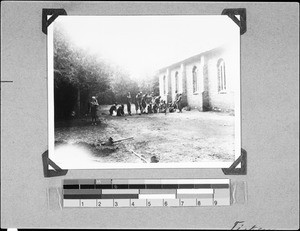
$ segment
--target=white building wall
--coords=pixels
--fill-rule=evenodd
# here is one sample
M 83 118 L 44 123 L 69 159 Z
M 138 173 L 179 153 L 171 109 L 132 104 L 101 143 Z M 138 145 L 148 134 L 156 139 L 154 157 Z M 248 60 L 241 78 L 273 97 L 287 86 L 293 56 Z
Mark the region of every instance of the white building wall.
M 171 93 L 170 91 L 172 100 L 173 102 L 175 99 L 176 93 L 175 95 L 176 86 L 175 75 L 177 71 L 178 73 L 178 87 L 179 91 L 177 92 L 180 92 L 180 83 L 182 83 L 182 81 L 180 80 L 182 77 L 182 73 L 180 71 L 180 67 L 175 67 L 177 68 L 174 68 L 170 70 L 171 82 Z M 182 87 L 181 88 L 182 90 Z
M 188 105 L 192 107 L 193 108 L 201 108 L 202 104 L 202 94 L 201 90 L 203 87 L 203 74 L 201 74 L 201 70 L 203 73 L 203 69 L 201 66 L 201 60 L 199 57 L 199 60 L 193 62 L 186 65 L 186 71 L 187 91 L 187 99 Z M 198 70 L 198 75 L 197 73 L 198 79 L 198 87 L 199 91 L 194 93 L 193 90 L 193 67 L 196 66 Z
M 159 76 L 159 86 L 161 99 L 164 100 L 168 101 L 170 100 L 171 92 L 171 82 L 170 73 L 169 69 L 164 70 L 166 71 L 160 73 Z
M 160 74 L 159 77 L 159 87 L 161 99 L 166 100 L 166 96 L 165 92 L 166 93 L 165 89 L 167 89 L 166 85 L 168 81 L 167 80 L 167 74 L 168 73 L 164 72 Z M 165 83 L 164 78 L 165 76 L 166 81 Z
M 218 108 L 228 110 L 234 110 L 235 106 L 234 101 L 235 91 L 238 83 L 239 73 L 239 67 L 237 60 L 234 56 L 238 56 L 234 54 L 233 55 L 233 51 L 232 47 L 226 46 L 226 50 L 225 48 L 220 51 L 210 53 L 208 59 L 208 69 L 209 89 L 209 93 L 210 103 L 212 108 Z M 223 59 L 225 63 L 226 87 L 226 92 L 222 93 L 218 92 L 218 69 L 217 65 L 219 59 Z
M 160 74 L 160 94 L 164 100 L 174 100 L 175 96 L 175 74 L 178 70 L 179 86 L 179 93 L 183 93 L 183 95 L 186 99 L 187 104 L 193 108 L 203 109 L 203 106 L 207 107 L 207 105 L 211 108 L 219 108 L 225 110 L 234 110 L 235 107 L 234 96 L 239 93 L 240 80 L 239 82 L 240 74 L 239 47 L 234 43 L 223 48 L 219 48 L 205 53 L 188 61 L 180 63 L 175 67 L 166 70 Z M 226 93 L 222 93 L 218 92 L 218 70 L 217 63 L 221 57 L 225 63 L 226 87 Z M 197 77 L 198 75 L 198 92 L 193 93 L 193 67 L 196 66 L 198 70 Z M 166 83 L 163 83 L 163 76 L 166 76 Z M 163 94 L 163 88 L 166 87 L 166 94 Z
M 184 84 L 185 72 L 185 65 L 183 64 L 180 65 L 179 76 L 179 88 L 178 92 L 184 94 L 186 94 L 186 91 L 182 88 L 184 88 Z

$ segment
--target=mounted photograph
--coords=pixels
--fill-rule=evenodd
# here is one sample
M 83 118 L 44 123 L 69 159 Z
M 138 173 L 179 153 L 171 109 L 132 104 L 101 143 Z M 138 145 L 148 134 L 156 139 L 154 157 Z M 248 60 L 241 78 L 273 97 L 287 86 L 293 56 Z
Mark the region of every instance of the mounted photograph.
M 57 18 L 48 28 L 47 35 L 48 79 L 48 142 L 49 158 L 63 169 L 107 169 L 140 168 L 228 168 L 241 155 L 240 68 L 240 27 L 226 15 L 171 15 L 113 16 L 70 16 L 64 15 Z

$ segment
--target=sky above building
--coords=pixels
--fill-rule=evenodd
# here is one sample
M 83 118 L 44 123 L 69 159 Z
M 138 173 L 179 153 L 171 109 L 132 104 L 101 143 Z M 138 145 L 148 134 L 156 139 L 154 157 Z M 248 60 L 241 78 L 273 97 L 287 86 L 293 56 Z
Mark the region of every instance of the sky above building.
M 67 32 L 74 44 L 89 51 L 89 52 L 110 63 L 117 64 L 130 73 L 134 79 L 143 78 L 154 74 L 159 69 L 192 56 L 230 42 L 236 43 L 239 47 L 239 28 L 227 15 L 201 16 L 191 15 L 187 16 L 181 15 L 179 16 L 60 16 L 55 20 L 54 25 L 60 24 Z

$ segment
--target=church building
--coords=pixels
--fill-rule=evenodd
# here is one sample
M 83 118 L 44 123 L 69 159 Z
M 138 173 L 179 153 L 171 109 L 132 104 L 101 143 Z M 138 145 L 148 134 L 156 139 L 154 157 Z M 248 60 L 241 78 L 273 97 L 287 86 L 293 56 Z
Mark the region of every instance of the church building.
M 239 48 L 235 45 L 228 45 L 209 50 L 163 68 L 158 71 L 159 79 L 159 85 L 160 95 L 163 100 L 167 100 L 167 102 L 174 101 L 176 92 L 182 93 L 183 102 L 184 106 L 188 106 L 203 111 L 213 110 L 230 112 L 234 112 L 235 106 L 235 94 L 238 94 L 240 73 Z

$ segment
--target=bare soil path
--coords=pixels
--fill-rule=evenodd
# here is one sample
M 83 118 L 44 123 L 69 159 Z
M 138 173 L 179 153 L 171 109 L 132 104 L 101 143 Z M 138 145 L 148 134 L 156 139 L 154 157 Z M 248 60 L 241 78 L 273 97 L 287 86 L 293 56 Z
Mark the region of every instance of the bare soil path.
M 214 112 L 184 111 L 181 113 L 167 113 L 147 114 L 139 115 L 134 112 L 132 116 L 126 115 L 122 117 L 112 116 L 108 115 L 108 106 L 102 106 L 98 112 L 101 123 L 96 126 L 91 125 L 90 119 L 78 121 L 73 121 L 70 127 L 58 126 L 55 130 L 55 139 L 58 143 L 63 142 L 86 146 L 90 151 L 90 157 L 93 161 L 105 163 L 141 163 L 145 162 L 131 151 L 150 161 L 154 155 L 161 163 L 184 162 L 219 161 L 234 161 L 234 116 L 222 113 Z M 110 136 L 115 140 L 130 137 L 134 139 L 119 142 L 111 146 L 104 146 L 100 143 L 107 141 Z

